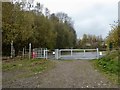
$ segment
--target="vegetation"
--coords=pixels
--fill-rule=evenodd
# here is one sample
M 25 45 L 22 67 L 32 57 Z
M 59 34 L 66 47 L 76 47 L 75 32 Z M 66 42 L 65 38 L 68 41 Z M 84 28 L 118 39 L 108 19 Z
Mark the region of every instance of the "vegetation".
M 56 48 L 67 48 L 74 47 L 76 43 L 76 32 L 75 32 L 72 20 L 67 14 L 60 12 L 55 14 L 55 13 L 50 14 L 50 12 L 48 8 L 44 8 L 42 4 L 38 3 L 37 2 L 35 6 L 33 6 L 33 1 L 32 3 L 24 2 L 4 2 L 6 3 L 2 3 L 2 24 L 3 22 L 2 28 L 3 30 L 2 35 L 2 47 L 3 55 L 10 55 L 10 43 L 13 41 L 14 46 L 16 54 L 17 55 L 19 50 L 22 50 L 23 47 L 27 46 L 26 48 L 28 48 L 28 43 L 32 43 L 32 48 L 38 48 L 38 47 L 51 49 Z M 44 12 L 43 13 L 43 8 L 46 11 Z
M 118 83 L 118 73 L 120 72 L 118 60 L 118 52 L 115 51 L 110 54 L 107 54 L 107 55 L 97 60 L 94 60 L 95 67 L 99 68 L 98 69 L 106 74 L 108 78 L 112 80 L 113 82 Z
M 107 74 L 107 78 L 108 77 L 115 82 L 119 84 L 120 84 L 120 82 L 117 81 L 120 81 L 119 74 L 120 76 L 120 60 L 119 62 L 120 56 L 120 44 L 119 46 L 120 42 L 120 35 L 119 37 L 120 33 L 120 27 L 119 27 L 117 23 L 117 25 L 115 24 L 114 26 L 114 24 L 110 27 L 112 27 L 110 32 L 109 33 L 109 34 L 106 39 L 106 41 L 108 49 L 107 54 L 103 57 L 97 60 L 94 60 L 96 67 L 100 69 L 100 71 L 101 71 Z
M 84 34 L 82 39 L 79 39 L 77 45 L 78 48 L 93 48 L 91 49 L 95 48 L 99 48 L 101 50 L 106 50 L 105 40 L 101 37 L 103 36 L 100 36 L 90 35 Z
M 120 25 L 119 27 L 117 21 L 115 24 L 111 25 L 111 31 L 110 31 L 108 36 L 107 37 L 106 42 L 108 45 L 109 50 L 110 48 L 114 49 L 118 49 L 120 46 Z
M 26 77 L 40 73 L 42 73 L 42 72 L 52 68 L 54 67 L 54 63 L 48 60 L 41 59 L 37 59 L 31 60 L 23 59 L 25 60 L 14 60 L 10 61 L 12 60 L 3 61 L 2 66 L 3 73 L 4 72 L 10 72 L 15 71 L 16 72 L 17 71 L 18 72 L 16 76 L 15 74 L 15 78 L 22 78 Z

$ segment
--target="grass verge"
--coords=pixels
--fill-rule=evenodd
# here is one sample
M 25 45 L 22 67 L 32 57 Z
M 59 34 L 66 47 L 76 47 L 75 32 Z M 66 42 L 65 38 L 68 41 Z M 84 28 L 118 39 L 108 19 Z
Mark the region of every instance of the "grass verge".
M 118 62 L 118 52 L 116 51 L 108 53 L 105 55 L 105 56 L 97 60 L 92 60 L 93 63 L 95 68 L 97 69 L 109 79 L 114 83 L 116 84 L 120 84 L 118 81 L 118 74 L 120 71 L 119 65 Z
M 55 65 L 54 66 L 55 63 L 49 60 L 41 59 L 32 59 L 34 60 L 30 59 L 32 60 L 24 59 L 22 60 L 15 60 L 9 61 L 11 60 L 5 61 L 3 61 L 2 65 L 2 69 L 3 73 L 5 73 L 12 75 L 13 73 L 14 77 L 10 78 L 12 77 L 9 77 L 9 75 L 8 76 L 7 80 L 19 79 L 20 78 L 26 78 L 34 75 L 39 74 L 50 69 L 54 67 Z M 2 80 L 5 81 L 6 81 L 6 80 Z

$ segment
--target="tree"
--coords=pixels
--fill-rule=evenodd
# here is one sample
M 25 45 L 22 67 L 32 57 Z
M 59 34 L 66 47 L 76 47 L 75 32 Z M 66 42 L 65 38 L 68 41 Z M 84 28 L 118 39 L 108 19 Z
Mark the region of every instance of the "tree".
M 35 7 L 37 13 L 42 15 L 43 7 L 43 5 L 39 3 L 37 3 Z
M 70 48 L 75 46 L 76 42 L 76 33 L 72 24 L 71 18 L 66 14 L 64 14 L 66 13 L 60 14 L 64 16 L 64 22 L 60 22 L 60 18 L 56 16 L 58 15 L 56 14 L 51 14 L 51 16 L 48 8 L 46 8 L 46 11 L 45 16 L 42 11 L 43 7 L 40 3 L 37 3 L 35 7 L 34 6 L 32 10 L 31 11 L 32 3 L 30 3 L 30 7 L 26 7 L 28 3 L 21 2 L 18 2 L 14 3 L 3 3 L 3 18 L 2 16 L 3 22 L 3 28 L 2 26 L 3 32 L 3 52 L 7 53 L 6 52 L 8 47 L 9 49 L 9 55 L 10 53 L 10 44 L 13 40 L 16 53 L 17 56 L 18 54 L 18 53 L 23 47 L 28 46 L 29 43 L 32 43 L 32 48 L 40 48 L 38 47 L 51 49 L 56 48 Z
M 78 42 L 78 47 L 81 48 L 97 48 L 102 49 L 103 47 L 103 40 L 102 36 L 98 36 L 87 34 L 89 35 L 85 34 L 84 34 L 82 39 L 79 39 Z
M 118 48 L 119 46 L 119 37 L 120 39 L 119 35 L 120 27 L 119 28 L 118 23 L 114 24 L 111 26 L 111 31 L 110 31 L 108 36 L 107 37 L 106 41 L 109 46 L 110 44 L 111 42 L 113 47 L 114 48 Z

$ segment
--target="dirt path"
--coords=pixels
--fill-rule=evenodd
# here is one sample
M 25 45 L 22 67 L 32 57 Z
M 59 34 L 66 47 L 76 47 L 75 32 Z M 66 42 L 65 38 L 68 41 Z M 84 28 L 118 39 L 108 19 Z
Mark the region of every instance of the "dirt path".
M 5 82 L 3 85 L 3 87 L 21 88 L 25 87 L 28 88 L 59 88 L 105 88 L 116 87 L 118 86 L 114 85 L 108 81 L 105 77 L 92 67 L 91 63 L 86 60 L 77 60 L 73 61 L 53 61 L 56 62 L 56 66 L 55 68 L 41 74 L 38 74 L 34 76 L 28 78 L 15 80 L 16 81 Z M 4 78 L 6 77 L 4 76 L 3 76 Z

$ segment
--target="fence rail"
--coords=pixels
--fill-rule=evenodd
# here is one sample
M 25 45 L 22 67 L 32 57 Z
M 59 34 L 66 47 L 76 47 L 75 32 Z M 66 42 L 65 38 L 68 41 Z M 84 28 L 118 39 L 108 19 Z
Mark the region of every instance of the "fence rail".
M 75 51 L 85 51 L 83 50 L 92 51 L 93 50 L 94 51 L 98 49 L 61 49 L 58 51 L 72 51 L 70 50 Z

